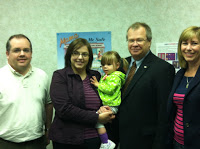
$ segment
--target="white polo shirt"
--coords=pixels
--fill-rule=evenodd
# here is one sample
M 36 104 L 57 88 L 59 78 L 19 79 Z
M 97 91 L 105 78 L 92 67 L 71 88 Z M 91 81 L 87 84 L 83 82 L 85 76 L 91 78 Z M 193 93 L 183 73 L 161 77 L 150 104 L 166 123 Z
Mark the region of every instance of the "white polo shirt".
M 32 67 L 26 75 L 24 76 L 15 71 L 9 64 L 0 69 L 0 138 L 14 142 L 22 142 L 37 139 L 43 135 L 43 128 L 45 121 L 45 104 L 51 103 L 49 92 L 49 80 L 47 74 L 43 70 L 36 68 Z

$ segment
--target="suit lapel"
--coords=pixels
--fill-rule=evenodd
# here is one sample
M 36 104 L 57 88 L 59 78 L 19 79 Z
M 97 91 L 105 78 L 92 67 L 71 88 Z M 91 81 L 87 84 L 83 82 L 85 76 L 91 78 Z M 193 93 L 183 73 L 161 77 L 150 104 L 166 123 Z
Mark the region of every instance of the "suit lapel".
M 183 77 L 185 72 L 185 69 L 180 69 L 182 70 L 179 70 L 175 77 L 171 91 L 169 97 L 170 100 L 169 101 L 170 106 L 173 102 L 173 96 L 175 92 Z
M 124 93 L 122 98 L 124 99 L 122 101 L 127 98 L 124 98 L 127 96 L 134 87 L 137 82 L 147 70 L 148 69 L 149 69 L 152 62 L 152 55 L 154 55 L 150 52 L 143 61 L 139 68 L 133 77 L 128 87 L 127 88 L 125 93 Z
M 181 69 L 176 75 L 174 82 L 173 87 L 171 91 L 170 96 L 169 96 L 171 100 L 170 101 L 171 104 L 173 101 L 173 95 L 175 92 L 183 77 L 185 72 L 185 69 Z M 185 99 L 187 99 L 186 97 L 189 93 L 200 81 L 200 67 L 199 67 L 195 76 L 192 81 L 189 85 L 189 87 L 186 92 L 185 97 Z
M 185 71 L 185 69 L 181 69 L 176 75 L 176 77 L 173 85 L 172 92 L 174 93 L 181 81 L 184 75 Z
M 195 76 L 189 85 L 188 89 L 185 95 L 186 96 L 187 96 L 192 89 L 198 84 L 199 84 L 200 80 L 200 67 L 199 67 Z M 184 98 L 186 99 L 188 98 Z

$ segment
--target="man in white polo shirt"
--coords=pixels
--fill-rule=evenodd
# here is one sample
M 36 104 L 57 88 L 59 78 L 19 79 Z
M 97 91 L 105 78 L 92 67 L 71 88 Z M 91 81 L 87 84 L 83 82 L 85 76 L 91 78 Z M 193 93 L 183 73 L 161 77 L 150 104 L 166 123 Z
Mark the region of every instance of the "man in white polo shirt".
M 51 123 L 52 117 L 53 106 L 52 106 L 49 94 L 49 80 L 47 74 L 42 70 L 34 67 L 30 64 L 32 57 L 32 47 L 31 42 L 26 36 L 21 34 L 17 34 L 10 37 L 7 42 L 6 47 L 6 52 L 8 64 L 0 69 L 0 149 L 45 149 L 49 141 L 47 138 L 48 133 L 48 129 Z

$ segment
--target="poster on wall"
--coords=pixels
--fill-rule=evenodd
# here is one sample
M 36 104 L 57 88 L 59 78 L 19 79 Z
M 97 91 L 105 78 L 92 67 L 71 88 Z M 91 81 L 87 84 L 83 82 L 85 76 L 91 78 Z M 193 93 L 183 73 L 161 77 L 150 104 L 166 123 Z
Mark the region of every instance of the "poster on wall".
M 101 58 L 103 53 L 109 51 L 111 51 L 111 32 L 109 31 L 104 31 L 100 32 L 71 32 L 61 33 L 57 33 L 57 57 L 58 69 L 60 69 L 64 68 L 64 63 L 65 65 L 64 58 L 65 54 L 70 43 L 74 40 L 78 38 L 85 38 L 90 44 L 92 48 L 93 54 L 93 58 L 92 69 L 97 70 L 101 73 L 103 73 L 102 69 L 101 68 Z
M 178 44 L 177 42 L 169 42 L 165 43 L 156 43 L 156 53 L 158 57 L 168 62 L 174 66 L 176 70 L 176 72 L 180 69 L 180 65 L 179 65 L 177 52 Z

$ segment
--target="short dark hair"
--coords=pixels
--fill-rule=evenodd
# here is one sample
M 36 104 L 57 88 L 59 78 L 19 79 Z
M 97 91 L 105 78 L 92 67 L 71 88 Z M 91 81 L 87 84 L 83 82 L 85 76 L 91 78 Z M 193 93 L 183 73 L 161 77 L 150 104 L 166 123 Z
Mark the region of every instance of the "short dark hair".
M 130 28 L 132 28 L 134 30 L 141 28 L 139 27 L 144 27 L 146 31 L 146 37 L 149 42 L 152 40 L 152 32 L 150 27 L 145 23 L 139 22 L 137 22 L 135 23 L 130 26 L 129 27 L 127 30 L 127 34 Z M 128 36 L 126 33 L 126 38 L 128 42 Z
M 10 41 L 14 38 L 19 38 L 17 39 L 21 38 L 24 38 L 28 40 L 30 44 L 30 49 L 32 53 L 32 44 L 29 38 L 26 36 L 22 34 L 14 34 L 16 35 L 12 35 L 8 40 L 6 44 L 6 51 L 8 51 L 9 52 L 11 48 L 11 46 Z
M 89 54 L 89 61 L 86 67 L 87 70 L 91 69 L 92 65 L 93 58 L 93 54 L 92 49 L 90 44 L 86 39 L 82 38 L 77 38 L 79 39 L 76 39 L 70 43 L 66 53 L 65 56 L 65 67 L 67 67 L 71 66 L 71 58 L 73 51 L 75 51 L 84 46 L 86 46 L 88 48 Z

